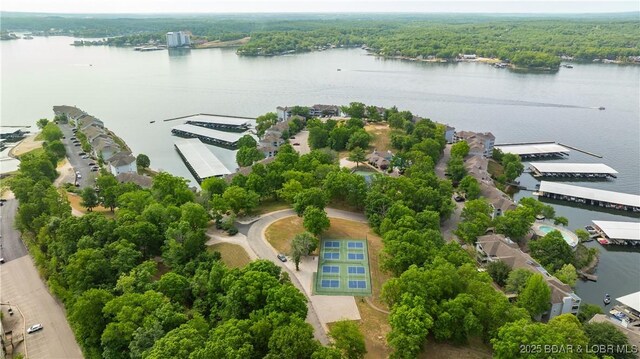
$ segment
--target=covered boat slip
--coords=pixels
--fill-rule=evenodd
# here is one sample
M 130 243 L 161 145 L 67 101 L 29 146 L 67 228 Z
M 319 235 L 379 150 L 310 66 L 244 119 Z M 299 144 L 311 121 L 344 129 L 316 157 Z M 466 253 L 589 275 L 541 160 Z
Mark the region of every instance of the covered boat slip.
M 180 139 L 175 141 L 174 145 L 183 160 L 185 164 L 200 184 L 204 179 L 212 177 L 221 177 L 231 173 L 213 153 L 198 139 Z
M 577 178 L 593 178 L 591 179 L 612 177 L 616 179 L 617 171 L 603 163 L 570 163 L 558 162 L 554 163 L 536 162 L 530 162 L 530 167 L 532 174 L 536 177 Z
M 235 149 L 240 138 L 244 136 L 246 133 L 229 132 L 221 131 L 194 125 L 186 124 L 182 124 L 173 127 L 171 131 L 174 134 L 183 137 L 198 138 L 204 142 L 219 146 Z
M 524 158 L 539 158 L 562 157 L 569 155 L 570 149 L 554 142 L 545 142 L 541 143 L 533 143 L 511 144 L 506 144 L 496 145 L 493 147 L 500 150 L 504 153 L 509 153 L 516 154 Z
M 616 244 L 640 245 L 640 222 L 605 221 L 593 220 L 593 223 L 597 232 L 601 235 L 605 236 L 611 243 Z
M 640 212 L 640 196 L 638 195 L 616 192 L 571 185 L 547 181 L 541 181 L 538 193 L 539 196 L 558 200 L 562 200 L 602 207 L 611 209 Z
M 189 124 L 225 131 L 240 132 L 246 132 L 251 126 L 251 122 L 252 118 L 229 116 L 224 116 L 208 114 L 198 114 L 182 118 Z

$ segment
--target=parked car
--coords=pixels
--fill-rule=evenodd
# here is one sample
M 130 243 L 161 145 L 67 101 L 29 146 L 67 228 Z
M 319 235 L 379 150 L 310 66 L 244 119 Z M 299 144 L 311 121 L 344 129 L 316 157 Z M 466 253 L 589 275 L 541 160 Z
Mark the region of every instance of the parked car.
M 287 259 L 285 255 L 283 254 L 278 254 L 277 257 L 281 262 L 287 262 Z
M 79 147 L 80 147 L 80 143 L 74 143 L 74 146 Z
M 4 263 L 5 261 L 3 257 L 0 257 L 0 264 Z
M 30 334 L 38 331 L 43 329 L 43 328 L 42 324 L 35 324 L 33 325 L 27 329 L 27 333 Z
M 93 162 L 89 162 L 88 165 L 91 166 L 95 166 L 97 165 Z
M 92 167 L 90 171 L 95 172 L 97 172 L 99 169 L 96 167 Z
M 296 137 L 295 136 L 291 136 L 290 139 L 295 139 Z
M 83 156 L 87 154 L 84 152 L 79 152 L 78 154 L 79 156 Z
M 299 143 L 295 142 L 297 143 L 293 143 L 293 146 L 298 146 L 301 144 Z
M 454 198 L 455 201 L 458 202 L 464 202 L 465 200 L 465 198 L 459 195 L 455 195 Z

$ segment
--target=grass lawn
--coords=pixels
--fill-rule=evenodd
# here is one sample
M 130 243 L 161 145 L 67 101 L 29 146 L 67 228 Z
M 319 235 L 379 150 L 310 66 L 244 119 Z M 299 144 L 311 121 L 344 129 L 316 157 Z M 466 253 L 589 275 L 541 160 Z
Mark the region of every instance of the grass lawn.
M 356 302 L 362 319 L 357 322 L 360 330 L 365 338 L 365 344 L 367 351 L 365 358 L 375 359 L 380 358 L 388 358 L 392 350 L 386 345 L 386 337 L 391 329 L 388 319 L 388 315 L 375 310 L 360 298 L 356 298 Z
M 251 260 L 245 249 L 238 245 L 229 243 L 218 243 L 208 247 L 208 251 L 215 251 L 220 252 L 223 261 L 228 267 L 233 268 L 240 268 L 246 265 L 251 262 Z
M 395 130 L 390 129 L 388 125 L 385 123 L 383 124 L 370 124 L 366 125 L 364 129 L 372 136 L 372 140 L 369 147 L 371 151 L 375 150 L 380 151 L 384 151 L 393 150 L 393 149 L 390 143 L 391 135 Z
M 275 211 L 291 208 L 289 204 L 285 202 L 272 200 L 267 200 L 269 201 L 264 201 L 255 209 L 254 213 L 255 215 L 259 215 L 272 212 Z
M 86 208 L 81 205 L 82 200 L 80 196 L 72 193 L 67 193 L 67 197 L 69 201 L 72 208 L 77 210 L 85 214 L 89 213 Z M 105 208 L 101 206 L 98 206 L 93 208 L 92 212 L 104 214 L 106 216 L 112 218 L 114 217 L 114 213 L 109 210 L 109 208 Z

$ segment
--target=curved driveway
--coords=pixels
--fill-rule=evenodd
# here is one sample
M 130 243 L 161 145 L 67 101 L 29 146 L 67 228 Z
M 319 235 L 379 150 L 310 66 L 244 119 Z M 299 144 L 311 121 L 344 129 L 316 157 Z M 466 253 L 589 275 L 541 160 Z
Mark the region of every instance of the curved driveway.
M 294 272 L 276 258 L 277 252 L 266 240 L 264 235 L 266 228 L 274 222 L 283 218 L 292 216 L 297 214 L 293 210 L 289 209 L 269 213 L 262 216 L 250 226 L 247 235 L 248 242 L 252 249 L 260 258 L 269 260 L 279 266 L 288 273 L 292 283 L 307 297 L 309 303 L 308 308 L 307 321 L 314 327 L 314 336 L 324 345 L 328 344 L 329 340 L 325 329 L 321 323 L 313 305 L 305 289 L 297 278 Z M 335 218 L 339 218 L 353 221 L 366 222 L 366 218 L 363 214 L 350 212 L 328 208 L 326 208 L 327 216 Z

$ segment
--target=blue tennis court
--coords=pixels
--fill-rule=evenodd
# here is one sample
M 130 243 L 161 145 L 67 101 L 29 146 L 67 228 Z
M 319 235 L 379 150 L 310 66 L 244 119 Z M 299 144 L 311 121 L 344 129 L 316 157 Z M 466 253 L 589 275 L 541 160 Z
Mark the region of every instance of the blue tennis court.
M 339 266 L 329 266 L 325 265 L 323 266 L 322 267 L 322 272 L 325 273 L 339 273 Z
M 321 286 L 324 288 L 339 288 L 340 284 L 340 281 L 338 280 L 322 280 L 321 282 Z
M 340 242 L 338 241 L 327 241 L 324 243 L 324 247 L 327 248 L 340 248 Z
M 356 288 L 359 289 L 366 289 L 367 287 L 366 281 L 364 280 L 350 280 L 348 284 L 348 287 L 352 289 Z
M 314 275 L 314 294 L 327 295 L 368 296 L 372 293 L 369 265 L 367 239 L 345 239 L 341 240 L 333 239 L 328 239 L 321 242 L 319 246 L 320 252 L 317 271 Z

